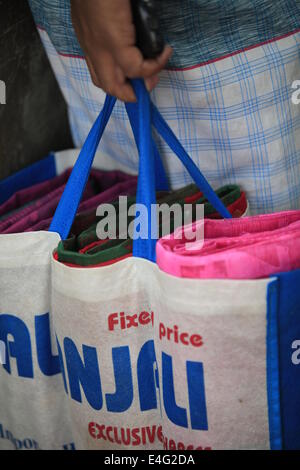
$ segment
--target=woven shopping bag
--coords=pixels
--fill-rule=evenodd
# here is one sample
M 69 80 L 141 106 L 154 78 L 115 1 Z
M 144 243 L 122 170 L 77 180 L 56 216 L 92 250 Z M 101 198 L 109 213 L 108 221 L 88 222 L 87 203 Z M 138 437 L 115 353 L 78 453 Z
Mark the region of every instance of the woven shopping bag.
M 50 265 L 51 255 L 60 240 L 59 235 L 48 231 L 30 231 L 23 233 L 0 234 L 0 348 L 1 354 L 0 377 L 0 449 L 74 449 L 71 423 L 63 389 L 63 382 L 50 310 Z M 54 189 L 60 192 L 58 185 L 66 183 L 66 169 L 74 165 L 77 156 L 72 150 L 50 155 L 39 162 L 0 182 L 1 219 L 2 224 L 17 221 L 29 225 L 31 213 L 27 212 L 33 208 Z M 136 184 L 135 177 L 111 170 L 103 172 L 103 191 L 96 198 L 105 200 L 104 195 L 110 200 L 112 196 L 117 197 L 122 189 L 135 191 Z M 88 209 L 93 198 L 83 202 L 83 209 Z M 20 217 L 20 212 L 16 212 L 23 204 L 27 204 Z M 95 161 L 94 168 L 98 168 L 99 159 L 103 165 L 101 156 Z M 6 221 L 2 218 L 9 213 Z M 102 173 L 97 169 L 97 176 Z
M 300 332 L 300 271 L 296 270 L 257 280 L 181 279 L 162 272 L 155 263 L 155 241 L 150 236 L 155 220 L 151 219 L 151 204 L 155 204 L 155 164 L 157 151 L 151 138 L 151 123 L 183 163 L 204 195 L 224 218 L 230 215 L 151 102 L 141 81 L 133 81 L 138 103 L 127 107 L 140 155 L 137 195 L 137 202 L 148 208 L 148 237 L 133 239 L 133 256 L 109 266 L 86 268 L 71 267 L 52 259 L 52 312 L 66 396 L 68 400 L 75 448 L 82 449 L 282 449 L 300 448 L 300 403 L 299 399 L 300 387 L 299 366 L 292 359 Z M 67 238 L 99 140 L 100 121 L 107 123 L 114 101 L 107 97 L 100 119 L 95 124 L 78 159 L 52 223 L 51 230 L 59 234 L 63 240 Z

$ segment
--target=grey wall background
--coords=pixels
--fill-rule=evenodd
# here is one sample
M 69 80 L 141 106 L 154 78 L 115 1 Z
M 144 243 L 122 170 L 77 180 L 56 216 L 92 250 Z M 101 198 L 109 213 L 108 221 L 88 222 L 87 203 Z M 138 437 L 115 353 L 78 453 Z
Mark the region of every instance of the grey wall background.
M 6 104 L 0 104 L 0 179 L 4 178 L 47 155 L 52 150 L 60 150 L 73 147 L 67 117 L 66 106 L 58 86 L 37 32 L 26 0 L 0 0 L 0 79 L 6 83 Z

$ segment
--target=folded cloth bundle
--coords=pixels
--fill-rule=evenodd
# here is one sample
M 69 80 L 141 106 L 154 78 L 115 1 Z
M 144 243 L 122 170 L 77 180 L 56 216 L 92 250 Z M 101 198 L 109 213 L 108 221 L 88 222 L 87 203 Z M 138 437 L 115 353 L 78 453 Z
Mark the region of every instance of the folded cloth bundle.
M 168 192 L 160 192 L 156 194 L 157 202 L 166 204 L 169 206 L 176 202 L 182 205 L 185 201 L 185 199 L 196 195 L 202 199 L 202 195 L 194 184 L 191 184 L 187 186 L 176 191 Z M 101 219 L 101 217 L 97 217 L 94 212 L 94 219 L 92 225 L 87 229 L 83 231 L 79 234 L 78 239 L 78 247 L 81 248 L 85 247 L 85 246 L 95 242 L 100 242 L 97 233 L 97 227 L 98 223 Z M 117 201 L 112 201 L 112 205 L 114 205 L 116 213 L 117 219 L 117 225 L 116 229 L 118 234 L 119 228 L 118 224 L 119 220 L 119 215 L 120 209 L 119 204 L 119 200 L 115 200 Z M 135 197 L 129 197 L 127 200 L 127 205 L 126 210 L 128 211 L 130 207 L 135 204 Z M 134 218 L 134 216 L 128 216 L 127 223 L 127 229 L 129 224 Z M 195 206 L 197 200 L 195 200 L 193 205 Z M 172 212 L 170 215 L 172 216 Z
M 20 191 L 13 196 L 5 203 L 0 206 L 0 214 L 4 214 L 5 209 L 10 211 L 9 216 L 4 215 L 0 221 L 0 233 L 19 233 L 25 231 L 48 230 L 54 213 L 66 184 L 71 170 L 69 169 L 59 176 L 45 182 Z M 116 197 L 119 193 L 120 187 L 113 189 L 115 185 L 127 184 L 131 189 L 130 193 L 134 193 L 136 188 L 136 177 L 124 173 L 119 171 L 104 171 L 93 169 L 89 179 L 85 190 L 80 208 L 83 211 L 91 208 L 95 208 L 104 201 L 100 197 L 103 192 L 107 191 L 107 202 L 112 197 Z
M 192 205 L 193 212 L 192 216 L 192 220 L 196 220 L 196 214 L 195 209 L 197 204 L 204 204 L 204 213 L 206 217 L 213 218 L 218 218 L 220 217 L 212 206 L 198 189 L 195 184 L 191 184 L 178 190 L 169 192 L 170 193 L 163 192 L 157 193 L 157 202 L 160 204 L 166 204 L 170 207 L 174 203 L 180 204 L 182 208 L 184 204 L 188 204 Z M 246 214 L 248 207 L 245 193 L 241 191 L 239 187 L 235 185 L 227 185 L 217 190 L 216 192 L 230 212 L 235 217 L 240 217 Z M 97 217 L 94 211 L 93 215 L 94 219 L 90 218 L 90 226 L 87 230 L 83 229 L 81 235 L 77 228 L 78 240 L 78 246 L 82 248 L 83 247 L 99 240 L 96 231 L 98 222 L 100 221 L 100 217 Z M 128 208 L 135 203 L 135 198 L 128 198 Z M 118 215 L 119 211 L 118 200 L 115 204 L 116 214 Z M 171 223 L 170 232 L 172 232 L 173 214 L 171 212 Z M 84 215 L 81 219 L 82 225 L 86 225 Z M 128 218 L 128 224 L 134 218 Z
M 65 188 L 65 184 L 30 204 L 27 205 L 20 210 L 14 213 L 7 219 L 2 222 L 0 229 L 2 234 L 22 233 L 28 229 L 30 230 L 33 225 L 47 217 L 53 215 Z M 84 200 L 94 195 L 94 190 L 90 182 L 88 180 L 83 196 Z
M 132 239 L 121 239 L 99 240 L 97 233 L 97 222 L 91 226 L 91 227 L 80 234 L 69 239 L 59 243 L 55 256 L 57 260 L 72 266 L 98 266 L 110 264 L 132 255 Z M 195 220 L 196 214 L 196 204 L 204 204 L 204 213 L 206 217 L 208 213 L 216 217 L 215 211 L 211 205 L 206 200 L 195 185 L 192 184 L 184 188 L 168 193 L 157 193 L 157 202 L 160 204 L 165 204 L 171 207 L 173 203 L 186 204 L 191 204 L 192 208 L 192 220 Z M 236 185 L 228 185 L 217 190 L 217 193 L 224 203 L 232 213 L 243 215 L 247 209 L 247 201 L 244 193 Z M 129 198 L 127 202 L 128 207 L 135 203 L 135 198 Z M 172 225 L 174 221 L 171 216 L 170 231 L 174 231 Z M 118 201 L 114 204 L 118 215 Z M 132 221 L 134 217 L 128 217 L 128 223 Z M 162 225 L 162 220 L 159 224 L 161 233 Z
M 300 268 L 300 210 L 283 212 L 237 219 L 217 220 L 204 220 L 198 221 L 188 226 L 178 228 L 173 234 L 160 239 L 157 244 L 157 263 L 161 270 L 169 274 L 179 277 L 201 279 L 217 278 L 242 279 L 255 279 L 267 277 L 271 275 Z M 191 236 L 200 231 L 204 233 L 204 241 L 197 241 L 191 242 Z
M 97 207 L 102 204 L 107 203 L 114 199 L 120 195 L 130 196 L 136 193 L 137 177 L 132 177 L 125 182 L 118 183 L 98 194 L 89 198 L 83 200 L 78 208 L 78 212 L 72 227 L 72 233 L 76 234 L 88 228 L 95 220 Z M 25 231 L 31 231 L 48 230 L 52 221 L 52 217 L 41 220 L 34 225 L 26 229 Z
M 60 187 L 66 183 L 71 173 L 71 169 L 67 169 L 61 174 L 55 177 L 27 188 L 20 190 L 15 193 L 6 201 L 0 205 L 0 215 L 1 221 L 5 220 L 15 213 L 19 210 L 23 208 L 27 205 L 32 203 L 42 197 L 50 193 Z M 1 224 L 0 227 L 1 230 Z

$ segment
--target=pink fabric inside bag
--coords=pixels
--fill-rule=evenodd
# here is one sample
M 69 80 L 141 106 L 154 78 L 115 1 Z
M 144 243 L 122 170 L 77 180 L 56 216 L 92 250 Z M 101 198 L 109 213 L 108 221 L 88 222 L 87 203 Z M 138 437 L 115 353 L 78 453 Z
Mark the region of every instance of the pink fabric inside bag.
M 300 268 L 300 211 L 287 211 L 271 214 L 254 216 L 238 219 L 216 220 L 205 219 L 185 227 L 181 227 L 172 234 L 159 240 L 157 244 L 157 263 L 162 271 L 178 277 L 201 279 L 256 279 L 266 277 L 280 272 L 284 272 Z M 204 233 L 204 241 L 192 241 L 190 236 L 198 234 L 201 229 Z

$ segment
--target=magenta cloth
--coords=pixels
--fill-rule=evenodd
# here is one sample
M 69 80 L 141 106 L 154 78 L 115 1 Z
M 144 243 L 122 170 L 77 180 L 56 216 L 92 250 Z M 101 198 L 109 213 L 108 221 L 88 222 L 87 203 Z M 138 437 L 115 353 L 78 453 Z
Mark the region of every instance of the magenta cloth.
M 0 233 L 4 234 L 13 233 L 19 233 L 25 231 L 29 228 L 39 224 L 39 222 L 52 219 L 53 215 L 63 191 L 71 170 L 67 169 L 62 175 L 44 183 L 42 183 L 18 192 L 7 202 L 0 206 L 0 211 L 4 207 L 15 211 L 11 215 L 0 221 Z M 86 200 L 95 198 L 104 191 L 107 191 L 112 186 L 116 184 L 131 181 L 137 177 L 128 175 L 120 171 L 105 171 L 93 169 L 90 176 L 83 198 L 82 204 L 85 204 Z M 31 203 L 31 197 L 33 198 L 33 202 L 25 207 L 21 207 L 16 211 L 18 205 Z M 44 194 L 41 198 L 42 193 Z
M 255 279 L 267 277 L 274 274 L 300 268 L 300 211 L 287 211 L 272 214 L 255 216 L 238 219 L 216 220 L 205 219 L 185 227 L 178 228 L 172 235 L 164 237 L 157 242 L 157 264 L 162 271 L 177 277 L 200 279 Z M 199 233 L 203 228 L 204 223 L 204 242 L 198 241 L 191 242 L 190 235 L 191 231 Z
M 61 186 L 66 183 L 72 169 L 68 169 L 61 174 L 51 179 L 41 183 L 36 184 L 28 188 L 23 189 L 18 191 L 14 194 L 5 202 L 0 206 L 0 216 L 7 214 L 12 211 L 15 211 L 19 209 L 23 206 L 36 200 L 48 194 Z
M 111 202 L 117 198 L 121 195 L 125 195 L 129 196 L 136 193 L 137 180 L 137 176 L 132 176 L 126 181 L 118 183 L 104 191 L 82 202 L 79 207 L 79 213 L 93 209 L 97 208 L 99 204 L 109 202 Z
M 61 186 L 49 194 L 41 198 L 32 205 L 27 206 L 16 214 L 14 214 L 14 222 L 9 224 L 7 228 L 3 229 L 3 225 L 10 221 L 4 221 L 0 229 L 2 234 L 20 233 L 26 231 L 26 229 L 39 221 L 49 217 L 53 217 L 55 211 L 59 202 L 66 185 Z M 88 181 L 83 197 L 84 200 L 94 195 L 94 191 L 90 182 Z
M 18 191 L 7 200 L 7 201 L 0 205 L 0 217 L 12 211 L 15 211 L 19 209 L 23 206 L 36 200 L 48 194 L 66 183 L 70 175 L 72 168 L 69 168 L 59 175 L 49 180 Z M 92 169 L 91 176 L 97 183 L 100 186 L 97 192 L 104 191 L 112 185 L 126 180 L 133 177 L 118 170 L 112 171 L 108 171 Z
M 27 205 L 15 212 L 5 219 L 0 222 L 0 234 L 9 233 L 14 233 L 9 230 L 16 226 L 20 223 L 25 224 L 29 223 L 29 217 L 31 213 L 38 213 L 39 210 L 45 206 L 47 210 L 48 204 L 51 205 L 52 201 L 57 201 L 57 198 L 60 198 L 65 187 L 65 184 L 64 184 L 47 194 L 35 201 L 31 204 Z
M 80 225 L 79 232 L 88 228 L 96 219 L 96 209 L 101 204 L 111 202 L 121 195 L 125 195 L 130 196 L 136 194 L 137 177 L 132 177 L 128 180 L 114 185 L 105 191 L 82 202 L 79 207 L 77 216 L 72 227 L 72 232 L 76 231 L 76 226 Z M 47 219 L 41 220 L 37 223 L 27 228 L 25 231 L 33 231 L 48 230 L 52 220 L 52 217 Z

